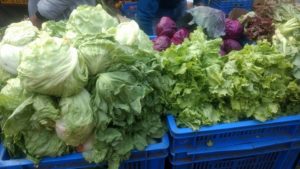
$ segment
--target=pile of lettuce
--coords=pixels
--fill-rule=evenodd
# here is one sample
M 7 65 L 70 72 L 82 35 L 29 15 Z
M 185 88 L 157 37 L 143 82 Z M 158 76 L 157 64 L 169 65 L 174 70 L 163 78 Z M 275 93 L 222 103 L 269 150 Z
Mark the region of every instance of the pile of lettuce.
M 300 78 L 300 51 L 299 47 L 300 43 L 300 9 L 291 4 L 282 4 L 281 6 L 277 7 L 274 13 L 274 18 L 273 18 L 276 22 L 276 26 L 275 35 L 274 35 L 272 40 L 274 46 L 285 55 L 286 55 L 293 64 L 294 65 L 293 70 L 293 74 L 295 78 L 299 80 Z
M 172 80 L 161 74 L 161 68 L 157 60 L 157 54 L 152 48 L 152 43 L 134 21 L 120 23 L 106 12 L 99 4 L 97 7 L 81 6 L 72 12 L 69 20 L 57 22 L 50 21 L 43 24 L 40 31 L 28 21 L 13 24 L 8 27 L 0 44 L 0 112 L 1 140 L 10 153 L 12 157 L 25 156 L 37 163 L 40 159 L 46 156 L 54 157 L 73 152 L 80 151 L 89 162 L 108 162 L 110 169 L 117 169 L 122 161 L 128 159 L 132 150 L 142 150 L 149 144 L 162 137 L 165 131 L 162 115 L 166 106 L 165 93 Z M 6 48 L 18 48 L 18 50 Z
M 163 67 L 163 71 L 175 81 L 171 88 L 171 92 L 167 96 L 169 107 L 176 117 L 177 124 L 197 129 L 201 126 L 224 122 L 229 122 L 246 119 L 256 119 L 260 121 L 264 121 L 275 117 L 292 113 L 296 113 L 297 110 L 290 109 L 299 102 L 299 86 L 292 76 L 292 70 L 293 66 L 287 57 L 279 52 L 269 43 L 265 41 L 260 42 L 256 45 L 247 45 L 240 51 L 231 52 L 225 57 L 219 57 L 219 48 L 222 42 L 221 39 L 208 40 L 202 30 L 199 28 L 191 34 L 190 39 L 179 46 L 172 46 L 165 51 L 161 57 L 161 63 Z

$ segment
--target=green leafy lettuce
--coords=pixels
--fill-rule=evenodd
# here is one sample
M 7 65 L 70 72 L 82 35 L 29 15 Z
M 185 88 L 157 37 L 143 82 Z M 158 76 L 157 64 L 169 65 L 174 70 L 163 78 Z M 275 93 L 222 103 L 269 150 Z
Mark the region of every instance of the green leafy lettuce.
M 41 95 L 35 95 L 28 98 L 17 107 L 7 120 L 4 125 L 3 130 L 5 137 L 12 140 L 18 147 L 22 149 L 25 154 L 30 158 L 36 161 L 40 158 L 46 156 L 59 156 L 67 152 L 68 149 L 64 142 L 59 139 L 56 135 L 54 128 L 55 128 L 55 121 L 59 119 L 59 111 L 60 110 L 56 109 L 55 103 L 50 97 Z M 11 144 L 9 141 L 7 144 Z
M 219 50 L 221 39 L 207 40 L 201 28 L 191 34 L 190 40 L 185 41 L 181 46 L 173 46 L 165 51 L 161 57 L 161 63 L 166 73 L 175 80 L 175 82 L 168 96 L 169 107 L 176 116 L 178 125 L 182 125 L 197 129 L 201 126 L 205 125 L 209 125 L 221 122 L 228 122 L 246 119 L 255 119 L 264 121 L 284 114 L 287 108 L 282 107 L 282 103 L 291 100 L 289 95 L 292 93 L 294 100 L 290 102 L 296 103 L 299 99 L 295 92 L 299 93 L 298 88 L 294 81 L 291 73 L 293 67 L 289 59 L 279 52 L 267 42 L 260 42 L 256 45 L 246 45 L 243 50 L 231 53 L 226 57 L 219 57 Z

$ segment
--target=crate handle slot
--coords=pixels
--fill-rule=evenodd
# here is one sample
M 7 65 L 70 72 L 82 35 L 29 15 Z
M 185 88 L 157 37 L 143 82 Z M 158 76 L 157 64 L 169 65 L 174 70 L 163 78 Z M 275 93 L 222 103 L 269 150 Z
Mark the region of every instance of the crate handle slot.
M 297 141 L 289 139 L 288 138 L 285 142 L 281 140 L 282 141 L 276 141 L 268 142 L 262 141 L 264 142 L 259 142 L 248 144 L 243 144 L 235 146 L 229 146 L 221 149 L 216 149 L 216 151 L 210 151 L 209 153 L 222 152 L 226 153 L 243 151 L 256 150 L 262 149 L 270 147 L 274 147 L 272 149 L 275 147 L 282 148 L 278 145 L 282 145 L 289 148 L 300 148 L 300 144 L 293 144 L 298 141 L 300 141 L 300 139 L 297 139 Z M 194 151 L 186 154 L 191 155 L 195 155 L 200 154 L 207 153 L 209 152 L 201 150 Z

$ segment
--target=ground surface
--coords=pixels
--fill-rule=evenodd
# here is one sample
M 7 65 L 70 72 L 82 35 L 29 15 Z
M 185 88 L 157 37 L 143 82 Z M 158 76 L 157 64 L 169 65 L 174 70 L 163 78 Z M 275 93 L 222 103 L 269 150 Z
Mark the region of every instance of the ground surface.
M 6 26 L 11 23 L 20 21 L 27 18 L 28 17 L 27 6 L 7 6 L 0 4 L 0 27 Z

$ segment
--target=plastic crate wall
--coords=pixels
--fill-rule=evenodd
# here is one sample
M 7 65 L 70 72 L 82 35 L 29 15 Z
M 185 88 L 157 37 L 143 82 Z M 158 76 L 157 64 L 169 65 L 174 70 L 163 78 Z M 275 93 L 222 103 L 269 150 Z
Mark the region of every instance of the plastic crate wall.
M 235 158 L 225 158 L 217 160 L 204 161 L 198 162 L 190 162 L 183 164 L 175 164 L 171 161 L 171 168 L 174 169 L 294 169 L 296 159 L 299 154 L 300 150 L 299 149 L 297 150 L 277 151 L 268 153 L 248 155 L 249 156 L 242 156 Z
M 149 145 L 144 151 L 133 151 L 130 159 L 126 161 L 121 165 L 120 169 L 164 169 L 165 164 L 165 160 L 168 155 L 169 139 L 167 133 L 162 139 L 160 143 L 154 144 Z M 105 167 L 107 164 L 97 164 L 89 163 L 85 161 L 81 153 L 77 153 L 54 158 L 46 158 L 41 160 L 37 168 L 48 169 L 79 169 L 97 167 Z M 34 169 L 36 166 L 31 161 L 24 159 L 10 159 L 7 152 L 4 147 L 0 143 L 0 169 Z
M 170 158 L 170 159 L 173 163 L 177 165 L 192 162 L 199 162 L 217 160 L 227 159 L 232 158 L 232 159 L 249 156 L 253 156 L 253 155 L 257 156 L 263 154 L 267 154 L 275 152 L 286 152 L 294 150 L 300 150 L 300 141 L 291 141 L 285 143 L 270 145 L 267 143 L 253 144 L 252 146 L 246 145 L 239 145 L 227 147 L 222 148 L 217 151 L 200 151 L 202 150 L 182 153 L 171 153 Z M 295 155 L 293 160 L 291 161 L 295 162 L 297 159 L 297 155 Z M 283 159 L 280 163 L 285 163 Z M 289 156 L 288 160 L 292 160 Z M 259 157 L 258 160 L 260 160 Z
M 300 115 L 289 116 L 277 118 L 277 119 L 264 122 L 253 121 L 255 120 L 237 122 L 224 124 L 219 124 L 208 127 L 201 127 L 199 131 L 194 131 L 189 128 L 181 128 L 177 127 L 176 122 L 174 116 L 170 115 L 167 118 L 167 122 L 170 133 L 170 153 L 178 153 L 196 151 L 209 152 L 220 151 L 229 147 L 232 148 L 235 146 L 240 145 L 245 148 L 250 147 L 254 145 L 261 146 L 265 146 L 291 142 L 292 141 L 296 142 L 300 140 Z

